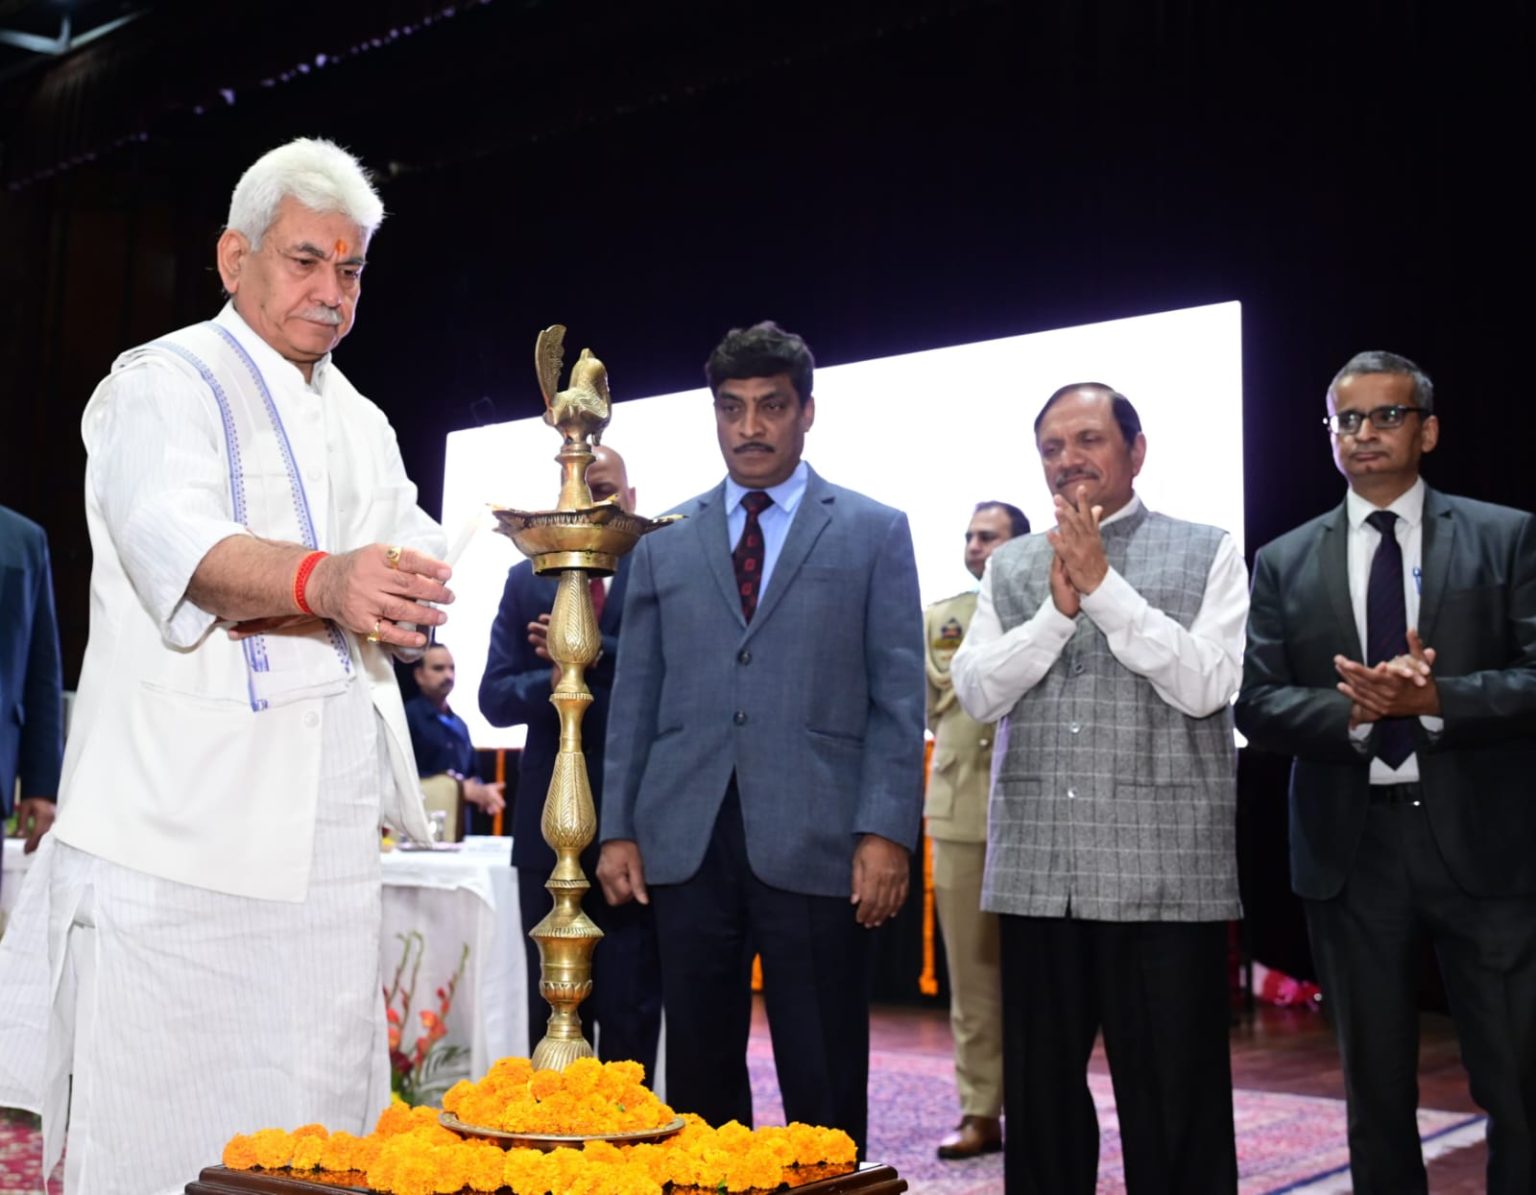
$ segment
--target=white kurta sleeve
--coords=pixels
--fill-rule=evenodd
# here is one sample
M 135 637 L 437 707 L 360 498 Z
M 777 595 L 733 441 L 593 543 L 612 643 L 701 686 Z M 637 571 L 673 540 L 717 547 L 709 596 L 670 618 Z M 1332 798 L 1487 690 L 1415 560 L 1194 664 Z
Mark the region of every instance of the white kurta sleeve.
M 1226 705 L 1237 691 L 1241 680 L 1248 602 L 1247 570 L 1230 536 L 1222 536 L 1209 571 L 1200 609 L 1187 630 L 1171 617 L 1153 607 L 1113 568 L 1093 593 L 1082 597 L 1082 610 L 1104 633 L 1109 650 L 1126 669 L 1149 680 L 1163 701 L 1191 717 L 1206 717 Z
M 994 722 L 1010 712 L 1024 694 L 1038 683 L 1062 652 L 1075 630 L 1075 621 L 1059 613 L 1048 594 L 1037 613 L 1027 621 L 1005 632 L 997 615 L 991 592 L 992 575 L 989 563 L 984 573 L 972 622 L 951 662 L 950 673 L 958 700 L 968 715 L 980 722 Z
M 447 553 L 447 537 L 440 524 L 419 507 L 417 487 L 407 476 L 394 431 L 388 421 L 383 419 L 378 448 L 384 462 L 381 472 L 384 488 L 376 507 L 381 514 L 375 529 L 381 542 L 394 543 L 413 548 L 440 559 Z M 345 545 L 348 550 L 362 545 Z
M 190 578 L 211 548 L 229 536 L 249 533 L 233 519 L 224 433 L 205 385 L 167 364 L 145 359 L 122 369 L 104 382 L 88 408 L 81 431 L 88 451 L 87 486 L 115 546 L 123 568 L 139 598 L 154 617 L 167 644 L 186 648 L 196 643 L 218 619 L 185 597 Z

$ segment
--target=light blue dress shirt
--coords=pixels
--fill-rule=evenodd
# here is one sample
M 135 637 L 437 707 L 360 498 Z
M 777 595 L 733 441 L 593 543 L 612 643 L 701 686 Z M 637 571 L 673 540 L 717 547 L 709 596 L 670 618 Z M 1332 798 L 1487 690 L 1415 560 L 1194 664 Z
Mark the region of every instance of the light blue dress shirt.
M 808 466 L 802 459 L 788 480 L 766 490 L 774 502 L 759 515 L 759 523 L 764 535 L 764 562 L 759 593 L 759 602 L 768 592 L 775 566 L 797 509 L 804 496 L 808 482 Z M 725 549 L 732 553 L 744 530 L 747 514 L 741 503 L 742 496 L 751 491 L 726 477 L 724 496 L 727 510 L 728 542 Z

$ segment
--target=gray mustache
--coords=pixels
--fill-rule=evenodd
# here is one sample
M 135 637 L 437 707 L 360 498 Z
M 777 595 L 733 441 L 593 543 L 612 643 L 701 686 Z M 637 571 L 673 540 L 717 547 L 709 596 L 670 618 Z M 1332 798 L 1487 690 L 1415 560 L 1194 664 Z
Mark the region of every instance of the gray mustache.
M 337 309 L 322 306 L 318 306 L 299 312 L 300 318 L 333 326 L 339 326 L 342 322 L 341 312 Z

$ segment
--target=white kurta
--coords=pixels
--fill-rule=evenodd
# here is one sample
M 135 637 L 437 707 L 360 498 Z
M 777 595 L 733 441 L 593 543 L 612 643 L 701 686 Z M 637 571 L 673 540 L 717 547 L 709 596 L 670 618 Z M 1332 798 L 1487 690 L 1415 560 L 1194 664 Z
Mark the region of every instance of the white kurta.
M 183 595 L 195 565 L 219 539 L 248 530 L 233 518 L 225 426 L 199 374 L 152 357 L 116 371 L 86 409 L 87 507 L 94 553 L 91 629 L 52 843 L 35 865 L 0 953 L 0 1099 L 42 1111 L 47 1155 L 59 1155 L 66 1081 L 71 1081 L 66 1189 L 73 1195 L 141 1195 L 182 1190 L 234 1132 L 314 1121 L 360 1133 L 388 1100 L 388 1077 L 378 943 L 380 899 L 377 830 L 381 818 L 424 828 L 398 693 L 386 653 L 349 635 L 317 640 L 332 656 L 331 679 L 315 686 L 304 676 L 260 706 L 227 700 L 230 676 L 244 677 L 239 648 Z M 418 509 L 387 420 L 324 361 L 310 386 L 227 307 L 216 322 L 237 340 L 260 375 L 287 438 L 318 546 L 337 553 L 371 542 L 400 542 L 442 555 L 441 530 Z M 292 476 L 266 476 L 247 462 L 246 495 L 257 513 Z M 271 534 L 252 516 L 249 531 Z
M 313 1123 L 365 1133 L 389 1101 L 387 1046 L 379 962 L 380 888 L 377 834 L 378 795 L 390 776 L 377 717 L 357 686 L 329 703 L 323 749 L 313 865 L 307 899 L 298 903 L 233 896 L 162 879 L 56 844 L 52 880 L 52 940 L 64 943 L 63 995 L 74 1005 L 73 1079 L 65 1167 L 65 1191 L 81 1195 L 178 1195 L 203 1167 L 217 1164 L 223 1144 L 236 1132 Z

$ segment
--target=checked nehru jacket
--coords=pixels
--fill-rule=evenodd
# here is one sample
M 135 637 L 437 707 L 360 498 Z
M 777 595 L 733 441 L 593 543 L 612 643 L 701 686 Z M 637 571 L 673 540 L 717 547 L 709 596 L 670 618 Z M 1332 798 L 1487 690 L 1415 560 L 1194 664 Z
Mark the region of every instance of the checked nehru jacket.
M 1074 634 L 1042 679 L 1021 698 L 998 731 L 1006 742 L 989 808 L 989 846 L 982 907 L 1005 914 L 1115 921 L 1211 921 L 1240 917 L 1235 852 L 1235 747 L 1230 706 L 1202 719 L 1187 716 L 1163 700 L 1148 681 L 1119 664 L 1092 619 L 1080 614 Z M 1142 510 L 1102 528 L 1108 562 L 1148 603 L 1188 629 L 1198 613 L 1222 531 Z M 1052 548 L 1045 536 L 1035 535 L 1001 544 L 990 560 L 994 604 L 1004 631 L 1028 621 L 1048 599 Z

